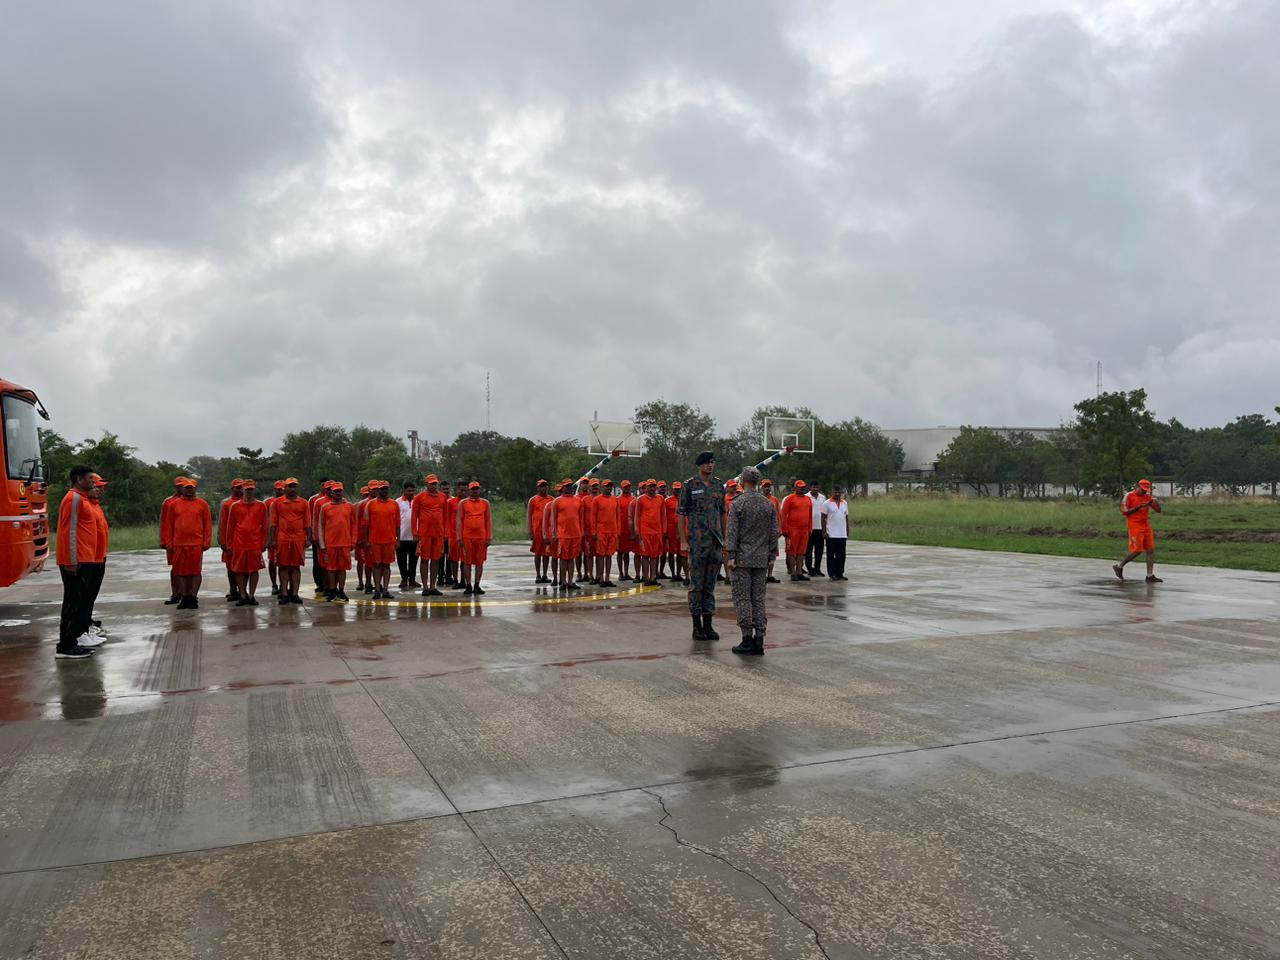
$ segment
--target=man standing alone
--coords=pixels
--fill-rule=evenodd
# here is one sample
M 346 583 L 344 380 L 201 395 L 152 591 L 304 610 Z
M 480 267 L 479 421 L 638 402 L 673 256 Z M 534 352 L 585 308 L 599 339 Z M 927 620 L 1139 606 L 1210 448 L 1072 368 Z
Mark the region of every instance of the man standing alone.
M 84 466 L 72 467 L 69 475 L 70 489 L 63 499 L 59 509 L 56 557 L 63 585 L 63 595 L 59 639 L 55 652 L 56 659 L 83 659 L 91 656 L 91 650 L 78 642 L 87 634 L 91 616 L 87 604 L 93 576 L 90 565 L 94 562 L 98 540 L 98 513 L 89 500 L 88 495 L 93 486 L 93 470 Z
M 712 623 L 715 607 L 716 578 L 722 564 L 725 535 L 725 486 L 715 474 L 715 455 L 710 451 L 703 451 L 695 460 L 699 472 L 684 483 L 679 508 L 679 527 L 680 549 L 687 552 L 690 585 L 688 593 L 694 640 L 719 640 Z
M 732 593 L 742 637 L 741 643 L 731 648 L 735 654 L 763 656 L 767 619 L 765 605 L 766 580 L 770 563 L 777 557 L 778 519 L 771 502 L 758 492 L 759 472 L 754 466 L 743 469 L 741 480 L 743 490 L 734 500 L 730 510 L 725 542 L 726 566 L 732 578 Z

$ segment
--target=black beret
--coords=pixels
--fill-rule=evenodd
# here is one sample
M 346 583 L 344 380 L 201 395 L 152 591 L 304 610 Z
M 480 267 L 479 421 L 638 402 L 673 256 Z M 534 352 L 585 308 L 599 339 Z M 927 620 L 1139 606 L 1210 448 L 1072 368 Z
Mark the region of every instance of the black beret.
M 696 465 L 700 466 L 711 461 L 715 460 L 715 456 L 713 452 L 709 451 L 704 451 L 698 454 L 695 461 Z

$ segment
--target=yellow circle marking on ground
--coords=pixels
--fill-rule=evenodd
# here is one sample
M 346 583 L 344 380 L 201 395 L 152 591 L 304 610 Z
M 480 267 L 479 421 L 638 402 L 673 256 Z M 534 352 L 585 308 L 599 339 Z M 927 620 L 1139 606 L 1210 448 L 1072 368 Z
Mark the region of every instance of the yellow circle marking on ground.
M 452 600 L 424 601 L 399 599 L 391 600 L 376 600 L 365 598 L 357 598 L 347 601 L 347 605 L 369 605 L 391 607 L 419 607 L 455 609 L 468 608 L 481 604 L 487 607 L 495 607 L 525 605 L 557 605 L 594 602 L 640 595 L 662 589 L 655 586 L 641 586 L 607 593 L 592 593 L 575 596 L 535 598 L 520 600 L 486 600 L 482 598 L 474 598 L 463 600 Z M 316 595 L 316 602 L 330 602 Z

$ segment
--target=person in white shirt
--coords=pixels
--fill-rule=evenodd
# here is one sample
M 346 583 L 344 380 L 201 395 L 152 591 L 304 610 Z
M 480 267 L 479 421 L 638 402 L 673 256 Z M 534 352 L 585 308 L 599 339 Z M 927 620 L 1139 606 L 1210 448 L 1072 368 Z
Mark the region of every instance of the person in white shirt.
M 412 482 L 406 482 L 403 487 L 402 496 L 397 499 L 400 515 L 397 548 L 397 562 L 401 577 L 400 586 L 401 591 L 422 586 L 416 579 L 417 567 L 417 545 L 412 526 L 412 503 L 416 494 L 416 485 Z
M 808 575 L 812 577 L 821 577 L 825 576 L 821 569 L 823 555 L 822 512 L 827 499 L 822 493 L 819 485 L 815 482 L 809 487 L 809 494 L 812 502 L 811 506 L 812 514 L 812 529 L 806 554 L 805 563 Z
M 844 574 L 848 533 L 848 502 L 843 498 L 841 486 L 833 486 L 832 497 L 825 501 L 821 512 L 822 536 L 827 545 L 828 567 L 829 578 L 835 581 L 846 581 Z

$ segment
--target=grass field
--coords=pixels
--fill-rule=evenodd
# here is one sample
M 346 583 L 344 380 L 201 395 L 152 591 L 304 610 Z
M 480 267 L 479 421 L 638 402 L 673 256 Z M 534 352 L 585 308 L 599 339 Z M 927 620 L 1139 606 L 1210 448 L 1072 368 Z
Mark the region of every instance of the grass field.
M 1124 521 L 1115 503 L 1103 501 L 1009 501 L 920 494 L 880 497 L 853 501 L 854 539 L 1042 554 L 1120 559 L 1127 546 Z M 1280 571 L 1280 502 L 1262 498 L 1226 500 L 1163 500 L 1164 514 L 1152 514 L 1157 540 L 1157 562 L 1274 571 Z
M 1115 503 L 1096 501 L 1020 501 L 964 498 L 943 495 L 913 494 L 853 500 L 854 539 L 887 542 L 1056 555 L 1119 559 L 1126 547 L 1124 522 Z M 1280 502 L 1262 498 L 1226 500 L 1165 500 L 1165 513 L 1154 516 L 1158 562 L 1272 571 L 1280 571 Z M 507 542 L 526 539 L 523 503 L 494 502 L 494 542 Z M 112 528 L 111 547 L 113 552 L 159 548 L 157 525 Z

